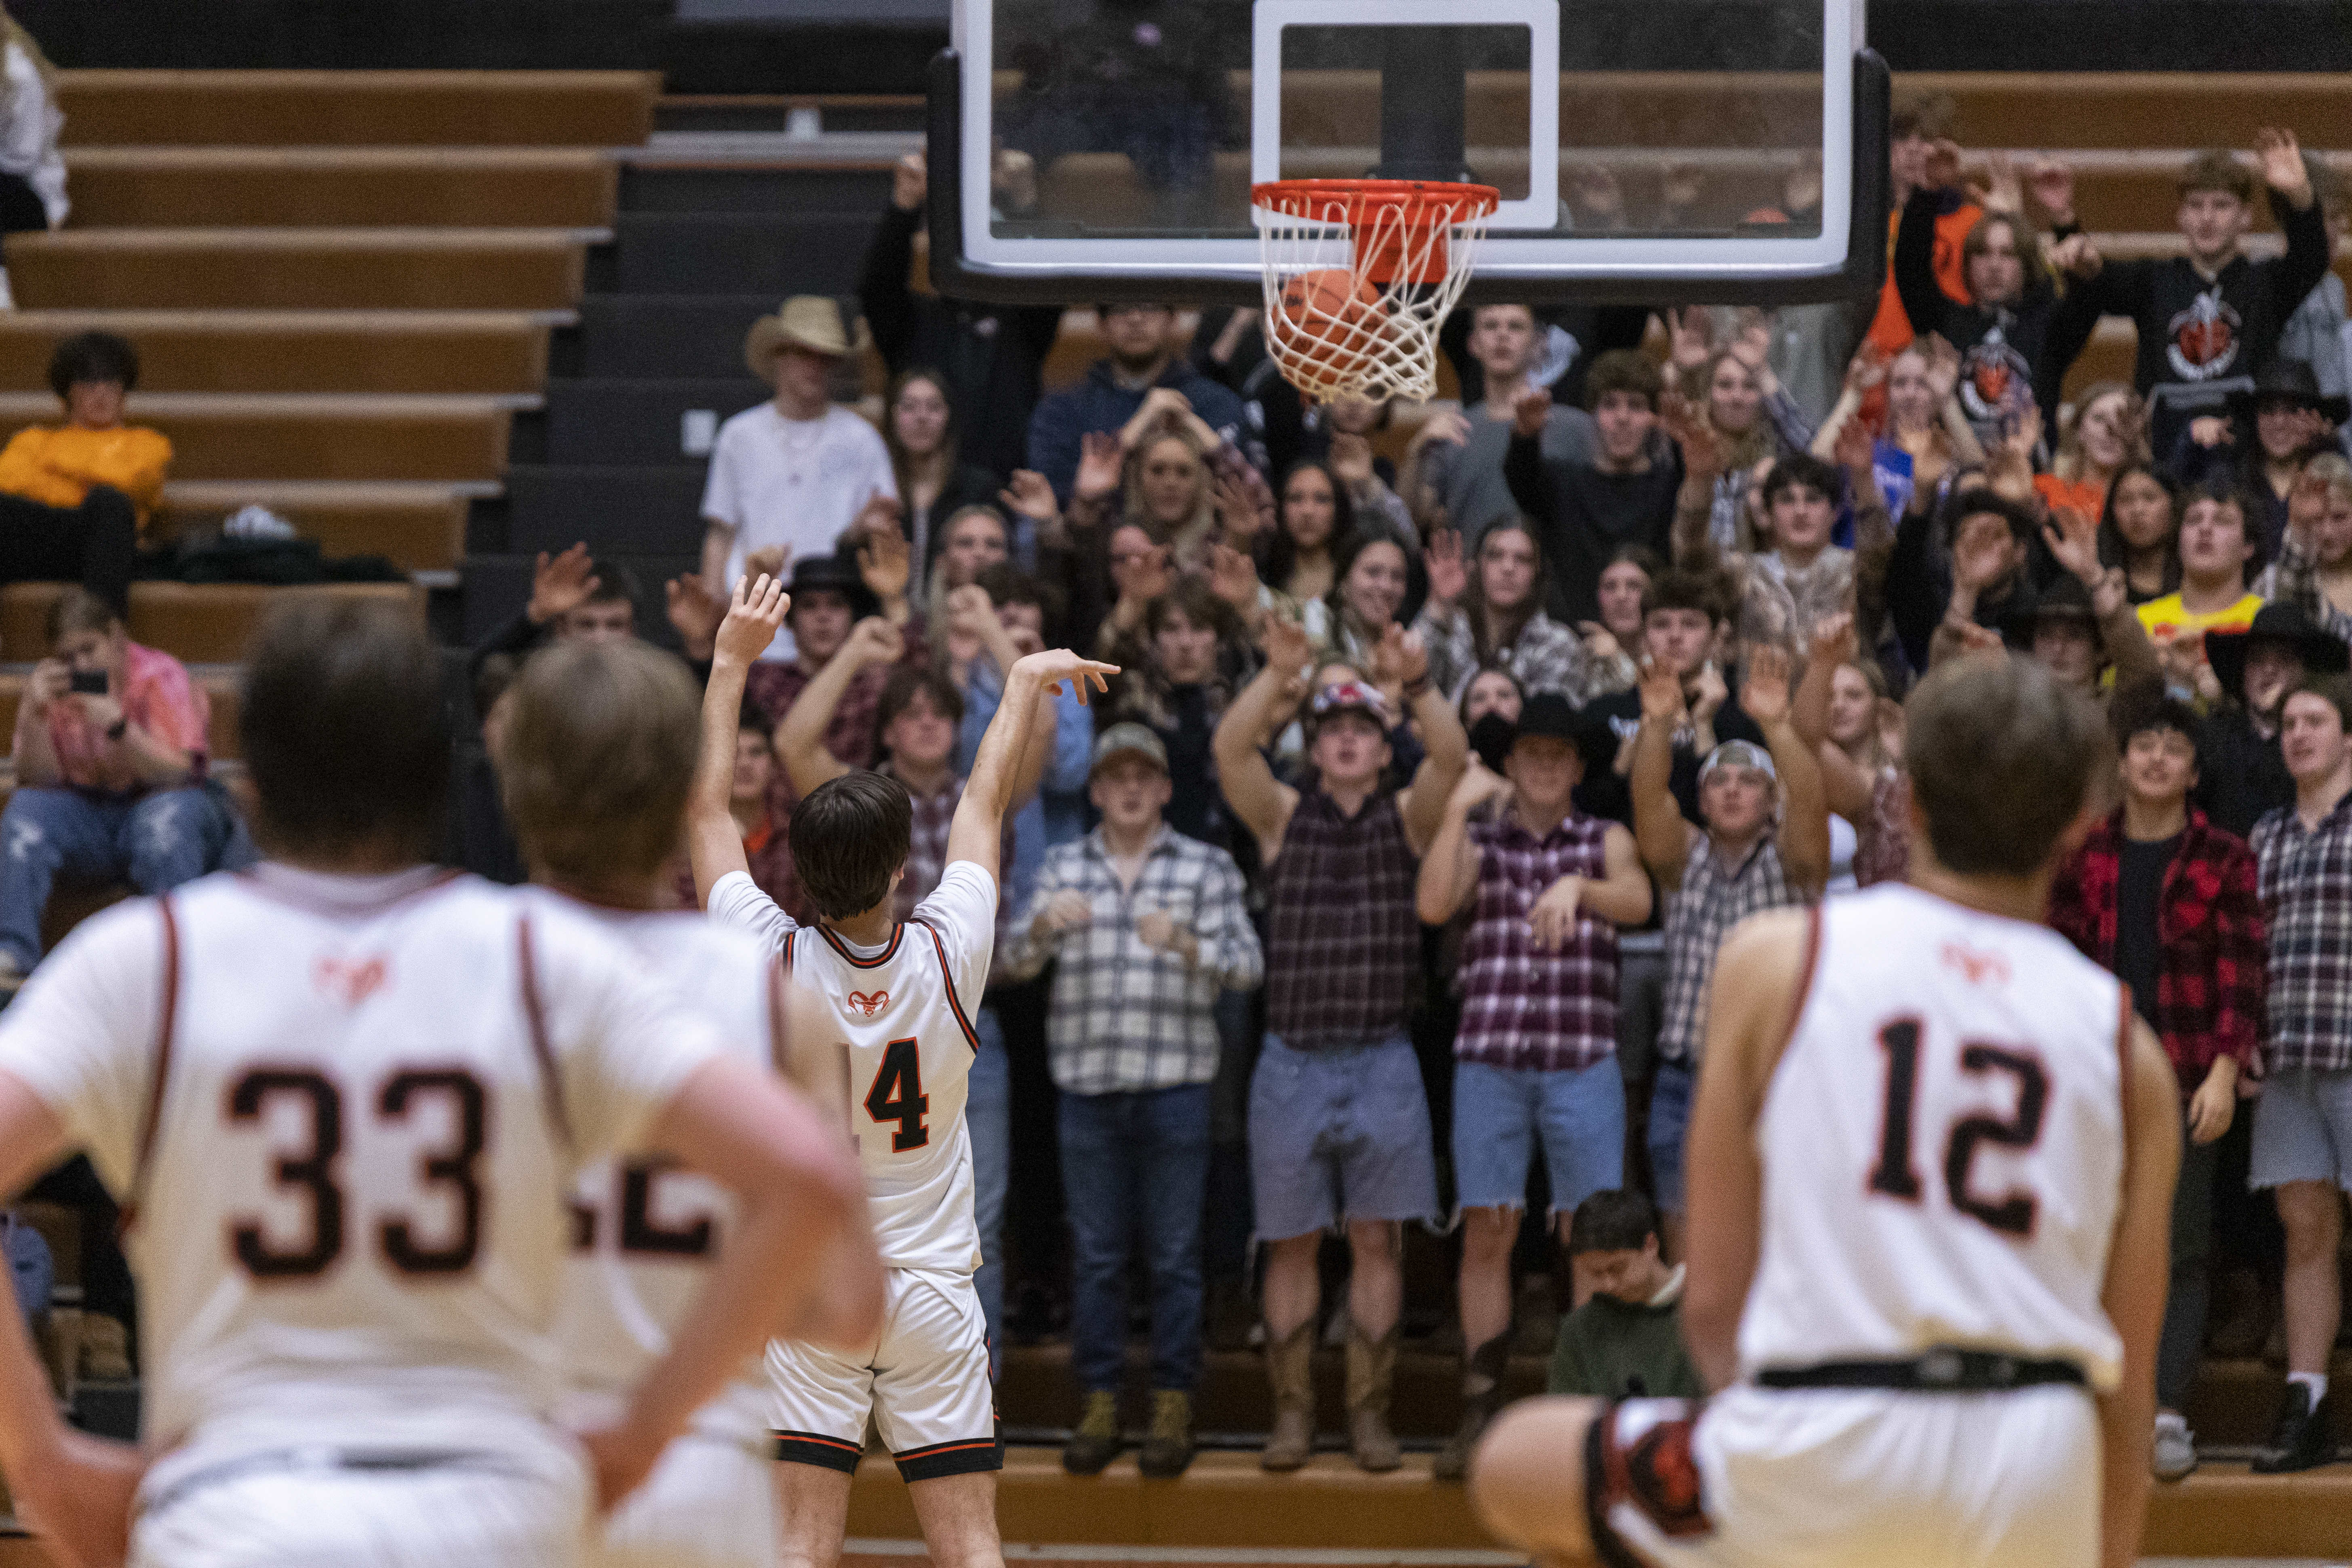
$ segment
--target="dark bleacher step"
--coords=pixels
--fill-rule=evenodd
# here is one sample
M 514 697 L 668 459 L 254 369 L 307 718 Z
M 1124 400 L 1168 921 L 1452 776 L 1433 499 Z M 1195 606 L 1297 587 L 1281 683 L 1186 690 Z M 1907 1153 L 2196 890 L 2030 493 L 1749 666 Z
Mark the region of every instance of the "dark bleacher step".
M 558 334 L 554 348 L 553 374 L 591 379 L 685 379 L 720 378 L 749 374 L 742 355 L 746 331 L 756 318 L 777 311 L 782 296 L 766 292 L 718 295 L 592 297 L 580 301 L 578 327 Z
M 533 564 L 531 555 L 470 555 L 463 567 L 463 642 L 477 643 L 521 612 L 529 602 Z M 667 623 L 666 584 L 682 573 L 693 571 L 698 563 L 695 556 L 599 552 L 599 562 L 618 564 L 635 579 L 638 632 L 659 646 L 675 647 L 676 639 Z
M 505 499 L 503 549 L 517 555 L 560 550 L 581 539 L 590 541 L 596 549 L 620 553 L 692 554 L 699 552 L 704 530 L 699 515 L 706 465 L 691 463 L 664 467 L 563 466 L 517 466 L 509 471 Z M 478 547 L 469 532 L 469 550 Z
M 769 399 L 767 385 L 744 376 L 731 379 L 600 380 L 559 381 L 549 384 L 544 418 L 544 456 L 537 459 L 551 465 L 668 466 L 702 462 L 709 450 L 689 451 L 686 443 L 688 416 L 696 414 L 719 421 Z M 520 421 L 514 462 L 530 462 L 520 450 Z
M 768 213 L 625 214 L 614 223 L 615 241 L 591 252 L 585 287 L 591 294 L 679 295 L 765 293 L 779 299 L 793 293 L 852 293 L 856 288 L 858 268 L 875 224 L 875 213 L 835 214 L 789 209 Z
M 815 126 L 824 133 L 865 132 L 923 132 L 926 102 L 919 95 L 807 97 L 772 95 L 667 97 L 656 104 L 655 132 L 783 132 L 814 114 Z
M 751 166 L 690 166 L 634 163 L 622 169 L 620 207 L 625 213 L 717 213 L 807 214 L 826 213 L 878 216 L 891 196 L 892 176 L 888 167 L 822 163 L 796 166 L 780 163 Z

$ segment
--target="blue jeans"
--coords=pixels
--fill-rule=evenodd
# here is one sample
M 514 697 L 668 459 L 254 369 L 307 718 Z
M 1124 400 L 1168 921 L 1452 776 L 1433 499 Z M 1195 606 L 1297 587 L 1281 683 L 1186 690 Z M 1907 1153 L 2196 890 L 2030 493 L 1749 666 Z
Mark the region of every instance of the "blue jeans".
M 1695 1084 L 1694 1064 L 1682 1060 L 1661 1060 L 1658 1066 L 1651 1102 L 1647 1141 L 1655 1187 L 1656 1206 L 1668 1215 L 1680 1215 L 1685 1212 L 1684 1158 Z
M 1151 1290 L 1152 1388 L 1189 1392 L 1198 1384 L 1202 1359 L 1202 1210 L 1211 1144 L 1211 1089 L 1206 1085 L 1097 1095 L 1060 1094 L 1058 1114 L 1060 1154 L 1073 1245 L 1072 1368 L 1086 1392 L 1115 1391 L 1120 1384 L 1125 1350 L 1130 1239 L 1140 1226 Z
M 974 1208 L 982 1261 L 973 1279 L 988 1329 L 992 1377 L 1002 1376 L 1003 1351 L 1002 1322 L 1003 1305 L 1003 1219 L 1009 1184 L 1010 1151 L 1010 1068 L 1003 1029 L 993 1007 L 982 1006 L 975 1025 L 981 1044 L 970 1071 L 967 1090 L 966 1121 L 974 1165 Z
M 1590 1194 L 1622 1185 L 1625 1107 L 1622 1072 L 1613 1053 L 1579 1070 L 1505 1068 L 1461 1058 L 1454 1063 L 1454 1151 L 1458 1207 L 1522 1208 L 1535 1142 L 1539 1137 L 1548 1170 L 1552 1212 L 1569 1214 Z
M 162 791 L 130 803 L 96 800 L 68 788 L 18 788 L 0 816 L 0 950 L 28 972 L 41 956 L 40 922 L 58 873 L 95 879 L 126 878 L 142 895 L 164 892 L 203 875 L 226 848 L 232 830 L 229 816 L 202 787 Z

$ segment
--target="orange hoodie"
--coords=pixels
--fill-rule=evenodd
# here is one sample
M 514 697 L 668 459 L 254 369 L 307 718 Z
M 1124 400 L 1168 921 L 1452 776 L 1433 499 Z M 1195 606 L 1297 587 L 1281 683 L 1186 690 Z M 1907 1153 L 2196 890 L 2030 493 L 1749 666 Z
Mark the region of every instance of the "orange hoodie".
M 142 530 L 157 504 L 173 455 L 170 441 L 159 432 L 148 428 L 122 426 L 98 431 L 70 426 L 60 428 L 31 426 L 18 431 L 0 452 L 0 490 L 55 507 L 79 507 L 92 485 L 105 484 L 123 492 L 134 503 Z

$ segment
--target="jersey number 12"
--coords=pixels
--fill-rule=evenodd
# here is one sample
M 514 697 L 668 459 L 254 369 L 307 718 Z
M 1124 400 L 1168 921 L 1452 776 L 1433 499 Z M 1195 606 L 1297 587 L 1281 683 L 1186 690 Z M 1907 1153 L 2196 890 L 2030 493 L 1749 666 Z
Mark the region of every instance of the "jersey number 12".
M 1954 1207 L 2006 1236 L 2029 1237 L 2032 1231 L 2039 1203 L 2031 1193 L 2011 1192 L 1993 1200 L 1976 1195 L 1971 1187 L 1972 1165 L 1985 1147 L 2025 1152 L 2039 1142 L 2048 1102 L 2049 1080 L 2041 1061 L 2030 1053 L 1971 1042 L 1960 1049 L 1959 1069 L 1973 1079 L 1997 1074 L 2016 1079 L 2015 1110 L 2006 1119 L 1979 1112 L 1958 1119 L 1948 1131 L 1942 1164 L 1947 1193 Z M 1889 1022 L 1879 1031 L 1878 1043 L 1886 1058 L 1886 1088 L 1878 1158 L 1867 1183 L 1872 1193 L 1915 1204 L 1922 1199 L 1923 1181 L 1914 1163 L 1914 1137 L 1923 1028 L 1919 1019 L 1906 1017 Z

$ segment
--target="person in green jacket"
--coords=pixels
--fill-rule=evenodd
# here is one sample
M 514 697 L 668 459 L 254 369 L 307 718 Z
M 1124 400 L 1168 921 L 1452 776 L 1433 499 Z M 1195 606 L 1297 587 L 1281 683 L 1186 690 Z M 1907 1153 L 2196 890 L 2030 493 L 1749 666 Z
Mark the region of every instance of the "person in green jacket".
M 1594 1194 L 1577 1206 L 1570 1220 L 1567 1250 L 1594 1292 L 1588 1300 L 1560 1321 L 1547 1386 L 1549 1394 L 1588 1395 L 1612 1399 L 1640 1396 L 1702 1398 L 1706 1391 L 1685 1349 L 1679 1326 L 1685 1270 L 1663 1263 L 1658 1212 L 1648 1199 L 1636 1192 L 1612 1190 Z

